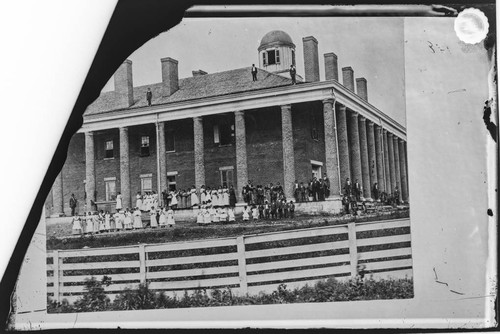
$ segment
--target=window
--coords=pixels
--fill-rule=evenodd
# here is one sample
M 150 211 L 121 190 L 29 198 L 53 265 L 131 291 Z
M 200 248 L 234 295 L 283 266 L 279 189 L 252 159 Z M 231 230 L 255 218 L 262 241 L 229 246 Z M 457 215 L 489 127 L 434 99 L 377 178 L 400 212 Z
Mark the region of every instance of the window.
M 175 141 L 174 130 L 172 129 L 167 129 L 166 132 L 166 138 L 165 136 L 166 144 L 166 152 L 175 152 Z
M 105 201 L 115 201 L 116 199 L 116 178 L 114 177 L 110 177 L 112 178 L 106 178 L 104 179 L 105 187 Z
M 219 169 L 220 173 L 221 185 L 224 187 L 228 187 L 228 188 L 233 185 L 234 166 L 226 166 L 224 167 L 220 167 Z
M 320 179 L 322 176 L 322 172 L 321 174 L 323 164 L 322 162 L 311 160 L 312 174 L 312 176 L 318 178 L 316 179 Z
M 280 57 L 279 50 L 269 50 L 264 52 L 263 53 L 263 64 L 266 65 L 270 65 L 279 64 L 280 62 Z
M 167 177 L 168 187 L 169 191 L 176 191 L 177 187 L 176 186 L 176 177 L 178 173 L 176 172 L 169 172 L 167 173 Z
M 149 136 L 142 136 L 141 138 L 141 142 L 140 155 L 143 156 L 149 156 L 150 154 L 150 149 Z
M 231 122 L 226 119 L 221 119 L 218 124 L 215 124 L 213 129 L 214 133 L 214 143 L 221 145 L 219 146 L 231 145 L 232 141 L 232 137 L 234 136 L 234 126 Z
M 141 180 L 141 191 L 142 193 L 147 192 L 151 192 L 152 190 L 152 174 L 144 174 L 140 176 Z
M 266 66 L 267 64 L 267 53 L 265 50 L 262 54 L 263 61 L 263 65 Z
M 114 157 L 113 146 L 113 140 L 109 140 L 105 142 L 105 158 L 107 159 L 112 158 Z

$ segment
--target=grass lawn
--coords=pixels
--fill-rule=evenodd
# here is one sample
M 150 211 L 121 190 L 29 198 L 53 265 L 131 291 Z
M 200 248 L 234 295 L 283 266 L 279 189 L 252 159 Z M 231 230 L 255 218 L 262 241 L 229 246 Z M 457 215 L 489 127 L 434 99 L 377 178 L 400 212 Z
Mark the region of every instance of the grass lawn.
M 155 229 L 148 228 L 134 231 L 124 231 L 82 236 L 71 236 L 71 223 L 59 223 L 47 224 L 47 250 L 62 249 L 80 249 L 86 246 L 90 248 L 135 245 L 139 243 L 150 244 L 215 238 L 232 237 L 243 235 L 255 234 L 288 230 L 343 224 L 352 221 L 362 222 L 405 218 L 409 218 L 409 209 L 402 210 L 392 210 L 358 216 L 348 215 L 308 216 L 302 215 L 292 219 L 285 219 L 272 221 L 262 220 L 244 222 L 238 219 L 235 223 L 216 223 L 205 226 L 199 226 L 193 222 L 183 222 L 171 228 Z

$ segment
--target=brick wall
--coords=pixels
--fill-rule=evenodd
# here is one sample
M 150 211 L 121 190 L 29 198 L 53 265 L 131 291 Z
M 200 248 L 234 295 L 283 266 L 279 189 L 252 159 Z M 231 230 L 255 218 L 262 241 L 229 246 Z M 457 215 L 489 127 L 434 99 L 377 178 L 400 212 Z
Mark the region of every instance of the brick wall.
M 325 163 L 324 127 L 324 126 L 321 100 L 307 103 L 295 104 L 292 106 L 293 118 L 294 143 L 295 161 L 295 172 L 297 181 L 306 183 L 310 181 L 312 172 L 311 159 Z M 315 140 L 313 137 L 313 130 L 315 133 Z M 324 171 L 324 167 L 321 169 Z
M 175 139 L 174 147 L 176 152 L 166 152 L 167 172 L 177 172 L 176 180 L 177 184 L 177 189 L 185 189 L 190 187 L 195 183 L 194 162 L 194 147 L 193 124 L 193 119 L 187 119 L 169 122 L 165 126 L 165 132 L 173 131 Z
M 78 133 L 71 138 L 68 148 L 67 158 L 62 170 L 64 207 L 64 212 L 68 217 L 71 213 L 71 209 L 69 207 L 69 199 L 73 193 L 77 199 L 78 203 L 77 209 L 79 213 L 83 213 L 85 204 L 84 195 L 85 197 L 85 186 L 84 182 L 85 178 L 85 141 L 84 134 Z
M 155 124 L 146 124 L 129 128 L 129 160 L 131 193 L 132 201 L 132 205 L 135 205 L 135 195 L 141 191 L 141 181 L 140 174 L 152 174 L 152 190 L 157 191 L 157 177 L 156 138 L 156 128 Z M 141 136 L 149 136 L 149 156 L 141 156 L 140 148 L 141 146 Z M 119 172 L 116 177 L 119 178 Z

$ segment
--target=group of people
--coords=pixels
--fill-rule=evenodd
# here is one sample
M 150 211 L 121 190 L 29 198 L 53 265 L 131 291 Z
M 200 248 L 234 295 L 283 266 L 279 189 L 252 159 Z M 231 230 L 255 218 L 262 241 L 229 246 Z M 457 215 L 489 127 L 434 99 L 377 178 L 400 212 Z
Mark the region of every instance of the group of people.
M 77 235 L 105 233 L 106 232 L 116 232 L 128 230 L 135 230 L 142 229 L 148 226 L 142 219 L 142 211 L 137 207 L 132 210 L 128 208 L 117 211 L 113 214 L 108 211 L 104 212 L 103 210 L 91 212 L 87 212 L 81 217 L 77 215 L 73 216 L 72 229 L 72 234 Z M 174 213 L 172 208 L 162 208 L 156 209 L 151 206 L 149 227 L 154 228 L 171 227 L 175 225 Z
M 353 185 L 348 177 L 346 180 L 343 190 L 342 203 L 344 208 L 344 212 L 349 214 L 352 210 L 355 214 L 358 207 L 358 202 L 362 202 L 362 206 L 365 207 L 363 195 L 363 188 L 360 184 L 357 179 Z M 389 195 L 385 192 L 380 192 L 378 185 L 378 183 L 374 183 L 372 187 L 371 192 L 373 199 L 377 202 L 381 202 L 385 204 L 391 205 L 395 204 L 396 205 L 400 204 L 399 194 L 399 190 L 397 186 L 396 186 L 392 195 Z
M 295 181 L 294 188 L 294 196 L 296 202 L 319 201 L 323 201 L 330 196 L 330 181 L 325 172 L 322 178 L 313 176 L 311 180 L 305 184 L 302 182 Z
M 194 185 L 192 187 L 186 190 L 169 190 L 171 191 L 163 190 L 162 195 L 163 201 L 166 205 L 176 209 L 198 207 L 204 206 L 223 207 L 234 207 L 236 203 L 236 194 L 233 186 L 227 187 L 226 185 L 217 187 L 200 186 L 199 193 Z

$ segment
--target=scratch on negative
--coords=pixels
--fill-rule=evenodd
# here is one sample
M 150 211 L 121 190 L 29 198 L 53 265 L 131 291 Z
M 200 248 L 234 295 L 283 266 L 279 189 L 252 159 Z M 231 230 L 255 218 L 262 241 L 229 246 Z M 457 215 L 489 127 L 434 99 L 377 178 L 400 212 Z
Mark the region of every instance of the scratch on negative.
M 459 89 L 457 90 L 450 91 L 446 94 L 461 92 L 465 92 L 467 90 L 465 89 Z
M 450 288 L 450 292 L 452 292 L 456 294 L 463 295 L 464 295 L 464 293 L 458 292 L 454 290 L 451 290 Z

